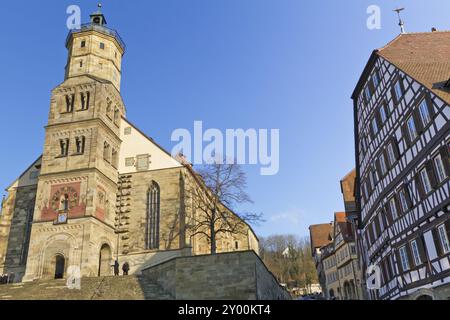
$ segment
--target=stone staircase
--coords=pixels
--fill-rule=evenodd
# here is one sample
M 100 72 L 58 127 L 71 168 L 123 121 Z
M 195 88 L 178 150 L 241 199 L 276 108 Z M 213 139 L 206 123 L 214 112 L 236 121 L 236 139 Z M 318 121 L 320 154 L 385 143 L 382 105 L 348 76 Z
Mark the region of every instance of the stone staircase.
M 31 282 L 6 285 L 0 285 L 0 300 L 169 300 L 174 299 L 158 285 L 141 276 L 119 276 L 115 277 L 103 277 L 81 278 L 81 290 L 72 289 L 68 289 L 66 285 L 66 280 L 43 280 Z

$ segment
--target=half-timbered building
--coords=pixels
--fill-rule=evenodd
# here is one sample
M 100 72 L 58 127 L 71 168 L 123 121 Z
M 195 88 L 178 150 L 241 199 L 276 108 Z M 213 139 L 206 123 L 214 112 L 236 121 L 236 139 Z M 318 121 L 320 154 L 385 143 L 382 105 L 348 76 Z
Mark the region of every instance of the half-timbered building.
M 450 224 L 448 211 L 450 203 L 450 166 L 449 162 L 450 126 L 450 32 L 436 32 L 401 34 L 384 47 L 373 52 L 353 93 L 356 161 L 356 195 L 359 226 L 358 235 L 362 251 L 361 264 L 364 270 L 373 265 L 380 276 L 380 282 L 367 293 L 371 299 L 446 299 L 450 297 Z

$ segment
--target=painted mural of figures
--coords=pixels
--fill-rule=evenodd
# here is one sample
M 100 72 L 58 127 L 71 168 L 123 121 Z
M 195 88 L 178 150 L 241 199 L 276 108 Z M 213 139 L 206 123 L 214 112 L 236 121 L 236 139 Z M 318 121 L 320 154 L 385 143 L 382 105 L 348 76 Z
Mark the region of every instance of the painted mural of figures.
M 66 194 L 62 195 L 61 197 L 59 209 L 61 211 L 68 211 L 69 209 L 69 196 Z

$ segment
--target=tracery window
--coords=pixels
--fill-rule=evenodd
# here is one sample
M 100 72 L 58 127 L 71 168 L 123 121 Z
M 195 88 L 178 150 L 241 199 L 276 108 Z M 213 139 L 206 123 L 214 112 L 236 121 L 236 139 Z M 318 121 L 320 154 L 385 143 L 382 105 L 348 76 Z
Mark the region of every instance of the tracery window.
M 147 207 L 146 232 L 146 249 L 159 249 L 159 234 L 160 212 L 160 190 L 159 186 L 156 182 L 152 182 L 148 192 Z

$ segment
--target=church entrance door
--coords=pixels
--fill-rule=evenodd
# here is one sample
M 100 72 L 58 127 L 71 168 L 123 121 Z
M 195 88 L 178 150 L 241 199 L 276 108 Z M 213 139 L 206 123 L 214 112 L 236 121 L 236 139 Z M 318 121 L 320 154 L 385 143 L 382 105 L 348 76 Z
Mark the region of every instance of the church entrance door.
M 60 255 L 56 255 L 55 258 L 55 279 L 62 279 L 64 278 L 65 264 L 65 260 L 64 256 Z

